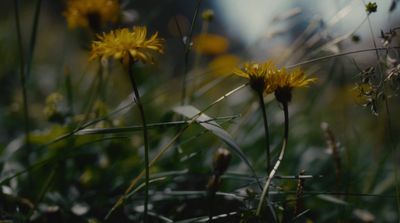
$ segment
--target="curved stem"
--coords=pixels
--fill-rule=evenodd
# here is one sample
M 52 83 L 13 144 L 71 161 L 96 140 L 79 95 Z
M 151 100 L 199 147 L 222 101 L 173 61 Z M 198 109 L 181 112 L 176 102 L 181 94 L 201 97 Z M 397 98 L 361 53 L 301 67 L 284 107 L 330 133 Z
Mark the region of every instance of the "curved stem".
M 285 118 L 284 125 L 284 137 L 280 154 L 279 155 L 278 159 L 269 175 L 264 187 L 263 190 L 257 209 L 256 214 L 258 216 L 260 216 L 263 206 L 264 201 L 267 196 L 269 187 L 272 180 L 278 168 L 279 167 L 284 155 L 288 139 L 289 124 L 288 111 L 288 106 L 287 101 L 286 103 L 282 103 L 284 112 L 284 120 Z
M 148 211 L 149 189 L 148 187 L 149 183 L 149 157 L 148 153 L 149 149 L 148 140 L 148 135 L 146 122 L 144 110 L 141 102 L 139 93 L 136 82 L 134 78 L 133 71 L 133 62 L 131 57 L 130 60 L 128 64 L 128 72 L 132 87 L 135 95 L 135 99 L 137 103 L 139 110 L 142 122 L 143 128 L 143 134 L 145 154 L 145 191 L 144 212 L 144 222 L 148 222 L 148 214 L 147 216 Z
M 263 94 L 263 92 L 258 92 L 259 102 L 260 107 L 262 111 L 262 113 L 264 124 L 265 141 L 266 145 L 267 163 L 267 171 L 269 174 L 270 170 L 270 145 L 269 134 L 268 121 L 265 106 Z

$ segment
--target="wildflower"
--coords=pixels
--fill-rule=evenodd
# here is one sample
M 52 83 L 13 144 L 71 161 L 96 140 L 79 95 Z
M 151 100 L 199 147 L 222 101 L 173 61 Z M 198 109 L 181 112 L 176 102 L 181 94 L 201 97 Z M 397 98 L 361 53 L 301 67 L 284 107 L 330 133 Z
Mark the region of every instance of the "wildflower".
M 208 34 L 204 33 L 199 35 L 194 38 L 194 49 L 198 52 L 202 54 L 209 55 L 216 55 L 221 54 L 227 51 L 229 44 L 228 40 L 226 38 L 219 35 L 213 34 Z
M 377 4 L 375 2 L 371 3 L 373 2 L 369 2 L 365 7 L 366 7 L 366 12 L 367 10 L 368 14 L 370 14 L 377 11 Z
M 117 20 L 120 10 L 119 4 L 117 0 L 69 0 L 67 3 L 67 10 L 63 13 L 67 20 L 68 25 L 70 28 L 83 27 L 89 27 L 95 30 L 108 22 L 114 22 Z
M 268 94 L 274 92 L 274 89 L 275 90 L 273 85 L 271 85 L 270 79 L 274 73 L 276 73 L 277 69 L 274 63 L 270 61 L 266 62 L 262 64 L 254 63 L 246 63 L 244 64 L 242 69 L 238 69 L 234 71 L 234 75 L 235 74 L 242 77 L 248 78 L 250 83 L 251 88 L 257 92 L 264 92 Z
M 302 87 L 306 87 L 310 84 L 316 81 L 316 79 L 314 78 L 307 78 L 305 75 L 304 71 L 299 68 L 295 69 L 296 70 L 289 71 L 284 68 L 279 70 L 272 76 L 271 81 L 273 86 L 272 89 L 274 89 L 276 98 L 279 102 L 284 103 L 290 102 L 292 96 L 291 92 L 293 88 Z
M 208 66 L 208 67 L 212 72 L 213 74 L 218 75 L 222 75 L 231 74 L 239 64 L 240 58 L 234 55 L 230 54 L 226 54 L 217 57 L 210 62 Z
M 154 52 L 163 53 L 163 44 L 164 40 L 158 37 L 158 33 L 153 34 L 149 39 L 146 39 L 147 32 L 147 28 L 143 26 L 139 27 L 134 27 L 132 31 L 126 28 L 114 30 L 109 33 L 104 33 L 98 36 L 99 40 L 92 43 L 92 50 L 90 60 L 92 60 L 98 57 L 103 58 L 113 57 L 115 59 L 121 59 L 125 65 L 131 58 L 134 62 L 139 61 L 143 63 L 154 63 L 153 54 Z

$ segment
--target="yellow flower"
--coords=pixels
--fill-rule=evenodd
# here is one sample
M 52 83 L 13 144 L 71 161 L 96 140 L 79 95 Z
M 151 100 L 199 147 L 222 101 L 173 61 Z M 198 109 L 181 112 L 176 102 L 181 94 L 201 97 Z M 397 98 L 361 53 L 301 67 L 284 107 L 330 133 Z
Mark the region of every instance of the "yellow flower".
M 119 4 L 117 0 L 69 0 L 67 3 L 67 10 L 63 13 L 67 20 L 68 25 L 70 28 L 81 27 L 88 27 L 96 29 L 108 22 L 114 22 L 117 20 L 120 10 Z
M 237 69 L 234 71 L 234 75 L 235 74 L 242 77 L 248 78 L 252 89 L 258 92 L 264 92 L 268 94 L 274 92 L 275 88 L 274 87 L 273 82 L 271 82 L 272 75 L 276 74 L 277 69 L 275 65 L 272 61 L 267 61 L 267 62 L 260 64 L 251 62 L 249 63 L 245 63 L 242 68 L 243 69 Z
M 147 28 L 143 26 L 139 27 L 134 27 L 132 31 L 126 28 L 120 29 L 115 30 L 108 33 L 104 33 L 98 36 L 99 40 L 92 43 L 92 47 L 90 61 L 98 57 L 103 58 L 113 57 L 115 59 L 121 59 L 124 64 L 128 62 L 130 58 L 135 62 L 140 61 L 143 63 L 151 63 L 154 61 L 153 56 L 153 52 L 163 53 L 163 44 L 164 40 L 158 37 L 158 33 L 153 34 L 149 39 L 146 39 L 147 33 Z
M 303 70 L 299 68 L 289 71 L 287 69 L 283 68 L 281 69 L 276 71 L 274 75 L 271 77 L 271 81 L 274 89 L 275 89 L 275 95 L 278 101 L 285 103 L 290 102 L 291 98 L 291 91 L 293 88 L 302 87 L 306 87 L 315 82 L 317 78 L 308 78 L 305 74 Z
M 208 67 L 214 75 L 223 75 L 232 74 L 233 72 L 239 64 L 240 60 L 240 58 L 234 55 L 230 54 L 226 54 L 219 56 L 214 59 L 208 64 Z
M 195 37 L 194 38 L 194 49 L 199 53 L 206 55 L 216 55 L 221 54 L 227 51 L 229 44 L 228 40 L 224 37 L 219 35 L 213 34 L 208 34 L 204 33 L 206 34 L 201 34 Z

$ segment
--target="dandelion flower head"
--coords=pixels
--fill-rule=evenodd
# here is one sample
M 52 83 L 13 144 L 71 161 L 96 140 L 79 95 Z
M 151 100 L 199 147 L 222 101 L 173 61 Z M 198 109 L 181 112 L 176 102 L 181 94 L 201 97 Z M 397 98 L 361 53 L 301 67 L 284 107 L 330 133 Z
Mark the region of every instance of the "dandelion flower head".
M 251 63 L 245 63 L 241 69 L 236 69 L 233 73 L 237 75 L 249 79 L 250 85 L 252 89 L 258 92 L 264 92 L 268 94 L 274 92 L 274 86 L 272 85 L 270 80 L 272 76 L 276 73 L 277 69 L 275 65 L 272 61 L 267 61 L 267 62 L 259 64 L 260 63 L 249 62 Z
M 64 14 L 67 20 L 68 26 L 71 28 L 82 27 L 86 27 L 97 28 L 98 26 L 106 24 L 108 22 L 114 22 L 117 20 L 120 10 L 119 4 L 117 0 L 68 0 L 67 4 L 67 8 Z
M 150 38 L 146 38 L 147 34 L 147 28 L 143 26 L 137 26 L 139 27 L 134 27 L 132 31 L 126 28 L 120 29 L 115 30 L 108 33 L 104 33 L 98 36 L 99 40 L 92 43 L 92 47 L 90 60 L 100 57 L 101 58 L 107 58 L 111 57 L 117 60 L 121 60 L 125 65 L 131 58 L 134 62 L 139 61 L 143 63 L 154 63 L 153 53 L 163 53 L 164 48 L 163 44 L 164 40 L 158 37 L 158 33 L 153 34 Z
M 299 68 L 289 71 L 287 69 L 283 68 L 279 70 L 278 69 L 275 73 L 271 78 L 272 85 L 275 90 L 275 95 L 278 101 L 288 103 L 286 102 L 290 102 L 291 98 L 291 91 L 293 88 L 306 87 L 315 82 L 317 78 L 308 78 L 305 74 L 303 70 Z

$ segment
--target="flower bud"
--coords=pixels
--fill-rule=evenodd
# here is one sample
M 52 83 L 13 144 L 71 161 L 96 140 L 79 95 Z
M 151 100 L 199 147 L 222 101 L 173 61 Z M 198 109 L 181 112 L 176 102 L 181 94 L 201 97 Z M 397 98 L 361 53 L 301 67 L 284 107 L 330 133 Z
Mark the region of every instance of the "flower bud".
M 214 11 L 210 9 L 206 9 L 208 10 L 203 11 L 202 15 L 202 19 L 206 21 L 211 22 L 214 18 Z
M 219 148 L 216 152 L 214 156 L 213 163 L 214 171 L 215 175 L 222 175 L 227 169 L 229 165 L 231 157 L 231 155 L 230 151 L 224 148 Z
M 369 2 L 365 7 L 366 7 L 366 10 L 369 14 L 377 11 L 377 4 L 375 2 L 371 3 L 373 2 Z

